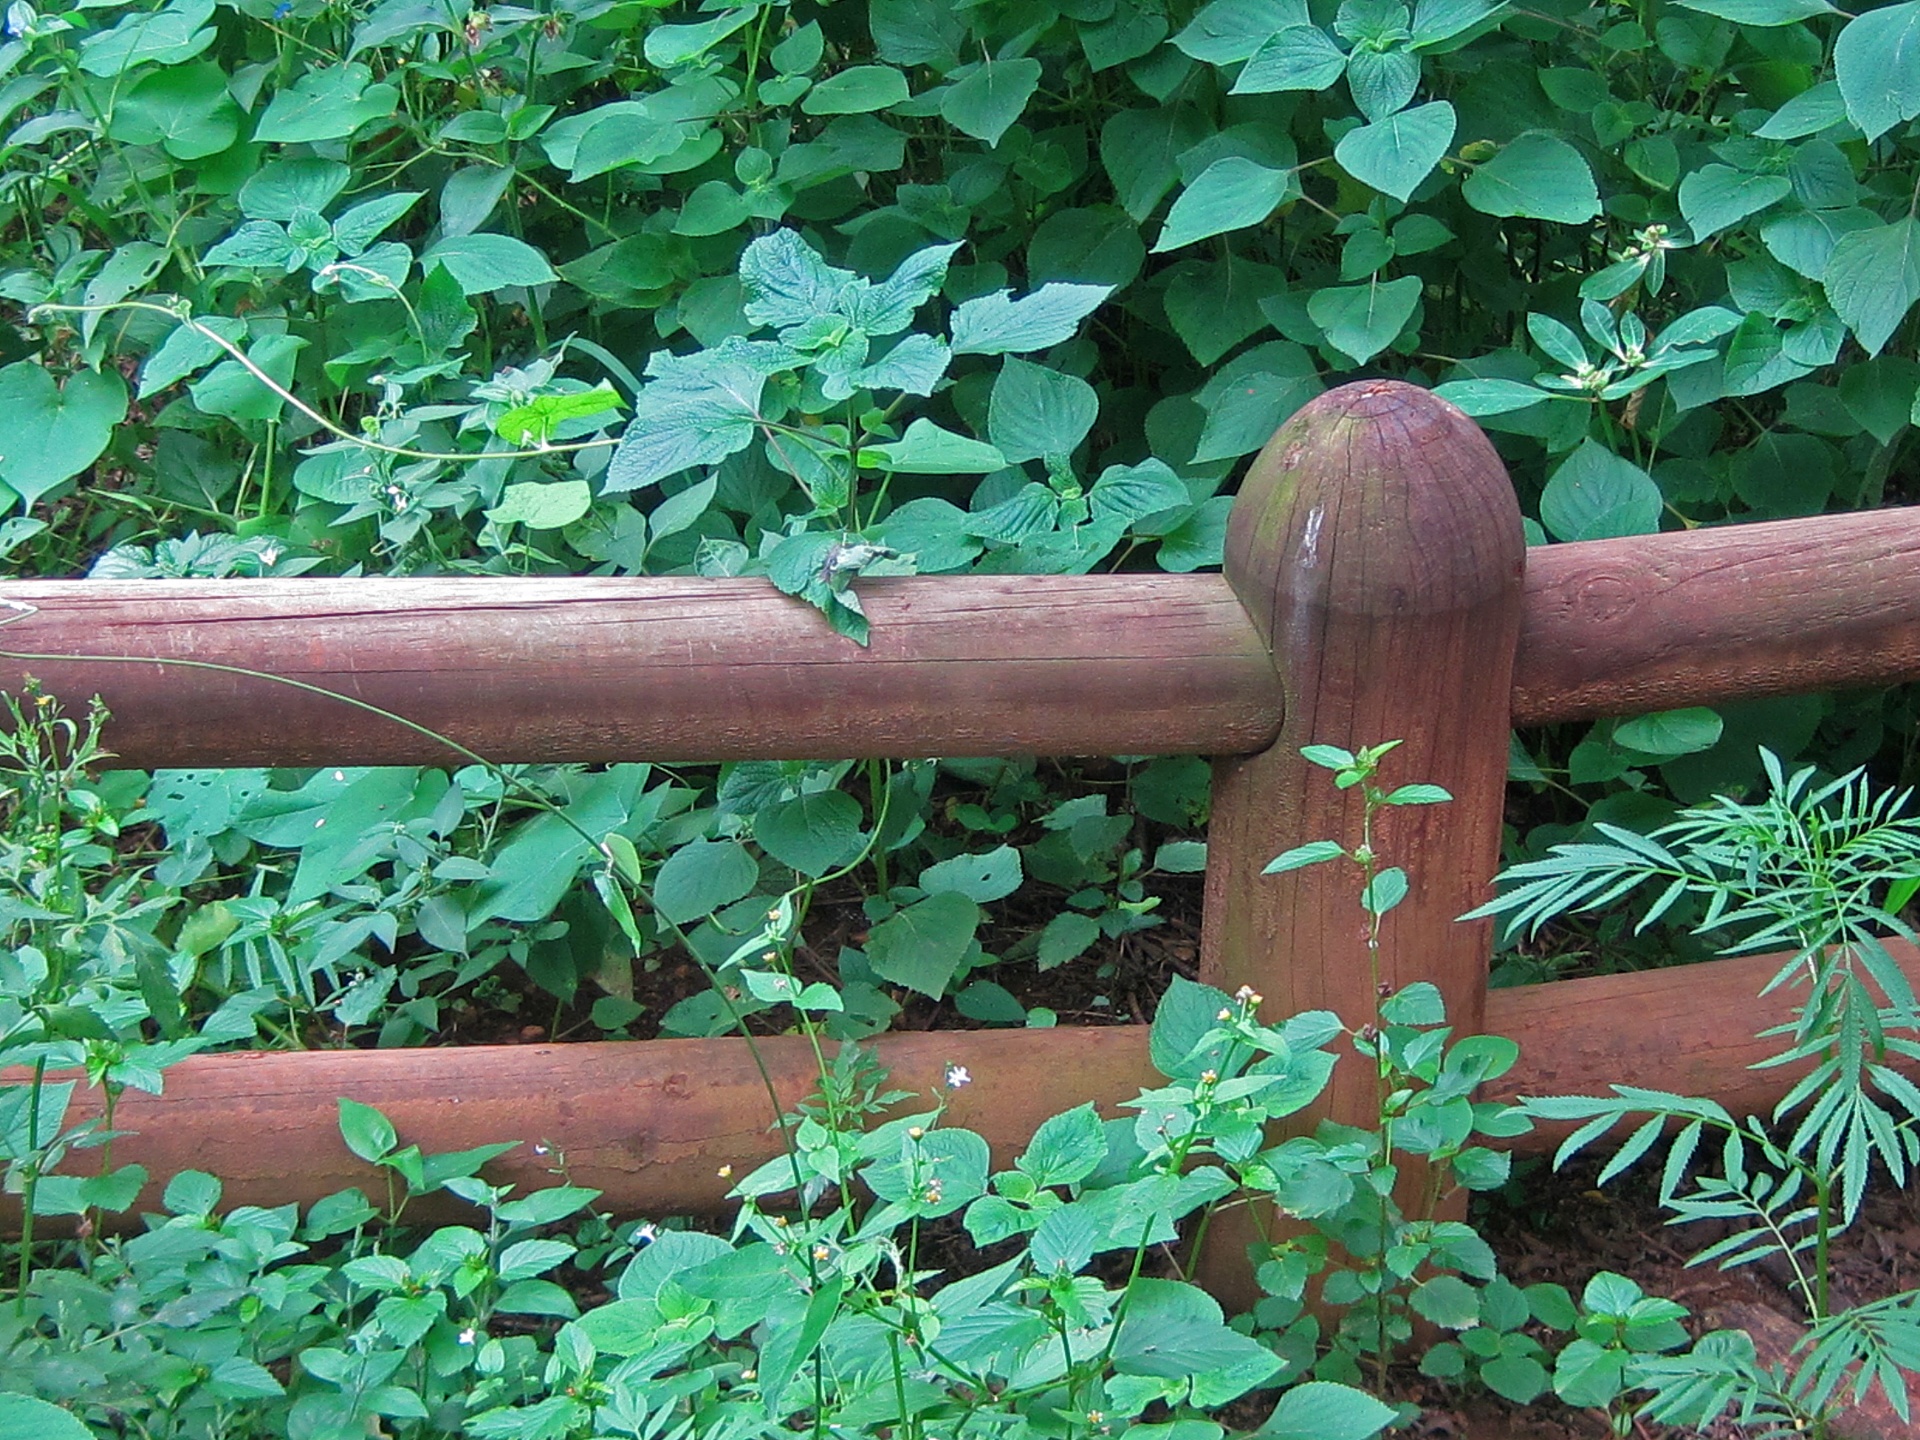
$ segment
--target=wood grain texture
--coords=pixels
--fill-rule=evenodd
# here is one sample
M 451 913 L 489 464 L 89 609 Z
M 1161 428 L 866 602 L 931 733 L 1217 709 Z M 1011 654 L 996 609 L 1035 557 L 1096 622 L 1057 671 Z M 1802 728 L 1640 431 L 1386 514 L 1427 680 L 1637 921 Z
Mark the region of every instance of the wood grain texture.
M 937 577 L 863 582 L 875 643 L 866 651 L 832 634 L 815 612 L 758 581 L 682 579 L 300 579 L 280 581 L 9 582 L 0 593 L 42 610 L 0 630 L 0 650 L 193 659 L 289 675 L 390 708 L 503 762 L 1012 753 L 1249 753 L 1270 744 L 1280 724 L 1282 686 L 1224 576 L 1125 575 L 1098 577 Z M 1513 723 L 1529 725 L 1824 688 L 1887 683 L 1920 675 L 1920 512 L 1891 510 L 1532 549 L 1511 703 Z M 379 718 L 259 680 L 207 671 L 73 660 L 0 661 L 0 689 L 33 672 L 61 696 L 103 695 L 114 712 L 111 741 L 131 765 L 445 763 L 449 751 Z
M 832 632 L 817 611 L 755 579 L 394 579 L 189 582 L 15 582 L 0 591 L 40 612 L 0 629 L 0 649 L 70 655 L 174 658 L 267 671 L 340 691 L 445 734 L 498 762 L 1189 753 L 1261 749 L 1278 729 L 1279 688 L 1264 650 L 1225 584 L 1195 585 L 1189 577 L 951 577 L 863 584 L 874 643 L 864 649 Z M 141 766 L 458 763 L 447 749 L 376 715 L 253 677 L 177 667 L 77 660 L 0 661 L 0 686 L 31 672 L 60 697 L 102 696 L 114 714 L 107 740 L 126 765 Z
M 1417 388 L 1393 382 L 1361 382 L 1321 396 L 1290 421 L 1258 457 L 1230 521 L 1226 572 L 1273 651 L 1286 688 L 1283 731 L 1272 750 L 1216 763 L 1201 958 L 1202 978 L 1228 991 L 1250 984 L 1280 1014 L 1329 1007 L 1356 1024 L 1376 1007 L 1354 867 L 1330 864 L 1267 878 L 1260 871 L 1276 854 L 1308 840 L 1359 843 L 1363 812 L 1359 789 L 1336 790 L 1329 772 L 1300 758 L 1299 747 L 1405 741 L 1383 764 L 1381 783 L 1432 782 L 1452 792 L 1453 804 L 1387 810 L 1376 823 L 1375 844 L 1384 866 L 1404 864 L 1413 888 L 1383 923 L 1379 983 L 1396 988 L 1421 978 L 1440 985 L 1456 1025 L 1479 1026 L 1491 928 L 1453 920 L 1485 899 L 1497 862 L 1507 758 L 1507 704 L 1525 555 L 1519 512 L 1503 467 L 1480 431 L 1456 411 Z M 1374 1112 L 1371 1076 L 1338 1076 L 1332 1113 L 1348 1121 Z
M 1256 460 L 1230 515 L 1225 572 L 1273 654 L 1285 688 L 1283 732 L 1269 751 L 1214 763 L 1200 976 L 1228 993 L 1249 985 L 1280 1015 L 1328 1008 L 1356 1026 L 1376 1017 L 1379 994 L 1422 979 L 1438 985 L 1455 1025 L 1476 1030 L 1483 1012 L 1491 928 L 1454 919 L 1484 900 L 1497 867 L 1508 756 L 1508 702 L 1520 613 L 1525 548 L 1519 511 L 1505 469 L 1480 430 L 1426 390 L 1379 380 L 1342 387 L 1317 398 L 1288 421 Z M 1360 789 L 1336 790 L 1330 772 L 1301 758 L 1301 747 L 1318 743 L 1352 750 L 1391 739 L 1405 742 L 1385 760 L 1380 783 L 1433 782 L 1452 793 L 1451 805 L 1392 808 L 1374 821 L 1373 843 L 1382 867 L 1405 865 L 1412 888 L 1383 924 L 1376 966 L 1370 962 L 1357 868 L 1338 862 L 1266 877 L 1261 871 L 1275 855 L 1307 841 L 1361 842 L 1364 808 Z M 1200 1266 L 1206 1288 L 1227 1304 L 1257 1299 L 1247 1253 L 1258 1232 L 1251 1211 L 1228 1211 Z M 1378 1115 L 1373 1068 L 1349 1054 L 1336 1068 L 1327 1096 L 1287 1128 L 1309 1128 L 1318 1116 L 1370 1126 Z M 1402 1189 L 1418 1194 L 1424 1176 L 1403 1166 Z
M 605 1190 L 607 1206 L 623 1215 L 707 1212 L 721 1208 L 731 1181 L 717 1174 L 723 1164 L 740 1174 L 780 1152 L 771 1105 L 744 1041 L 723 1039 L 532 1046 L 213 1055 L 190 1058 L 167 1070 L 165 1096 L 127 1091 L 117 1110 L 116 1163 L 139 1161 L 153 1174 L 142 1203 L 151 1209 L 167 1179 L 185 1168 L 221 1175 L 227 1204 L 306 1204 L 351 1184 L 384 1194 L 377 1173 L 351 1156 L 337 1135 L 336 1095 L 380 1106 L 395 1121 L 403 1141 L 441 1152 L 509 1139 L 528 1142 L 487 1168 L 490 1179 L 530 1186 L 546 1183 L 560 1154 L 574 1182 Z M 1737 1114 L 1765 1113 L 1800 1072 L 1747 1068 L 1773 1050 L 1754 1033 L 1790 1018 L 1793 993 L 1757 994 L 1785 957 L 1763 956 L 1494 991 L 1488 995 L 1485 1028 L 1520 1042 L 1520 1063 L 1481 1097 L 1601 1093 L 1614 1081 L 1718 1098 Z M 967 1066 L 974 1081 L 954 1093 L 950 1121 L 984 1134 L 1004 1167 L 1047 1115 L 1089 1101 L 1107 1117 L 1154 1080 L 1143 1026 L 1041 1031 L 924 1032 L 883 1037 L 874 1046 L 898 1084 L 929 1096 L 949 1063 Z M 805 1042 L 783 1036 L 759 1042 L 783 1106 L 801 1098 L 815 1071 Z M 1506 1143 L 1520 1152 L 1550 1149 L 1559 1135 L 1543 1131 Z M 1896 943 L 1894 953 L 1920 988 L 1920 951 Z M 97 1114 L 97 1092 L 76 1095 L 71 1119 Z M 0 1083 L 21 1083 L 25 1072 L 0 1073 Z
M 1896 509 L 1535 548 L 1529 551 L 1524 619 L 1513 689 L 1513 717 L 1521 725 L 1659 710 L 1761 696 L 1890 684 L 1920 677 L 1920 509 Z

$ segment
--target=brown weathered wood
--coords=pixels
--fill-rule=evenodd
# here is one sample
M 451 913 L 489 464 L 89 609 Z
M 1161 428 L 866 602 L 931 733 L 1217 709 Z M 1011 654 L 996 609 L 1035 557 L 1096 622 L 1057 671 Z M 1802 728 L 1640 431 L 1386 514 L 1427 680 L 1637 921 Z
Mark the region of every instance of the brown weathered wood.
M 378 1105 L 394 1119 L 404 1140 L 438 1152 L 510 1139 L 528 1143 L 488 1167 L 490 1178 L 528 1185 L 546 1183 L 562 1157 L 574 1182 L 604 1189 L 606 1206 L 624 1215 L 702 1212 L 721 1207 L 729 1182 L 717 1172 L 731 1164 L 737 1175 L 780 1152 L 766 1091 L 742 1040 L 235 1054 L 188 1058 L 167 1071 L 164 1097 L 127 1092 L 117 1110 L 116 1164 L 136 1160 L 150 1169 L 149 1208 L 167 1179 L 185 1168 L 220 1174 L 228 1203 L 308 1203 L 347 1185 L 376 1186 L 376 1173 L 351 1157 L 337 1135 L 336 1095 Z M 1615 1081 L 1719 1099 L 1736 1113 L 1765 1113 L 1800 1071 L 1747 1069 L 1775 1048 L 1753 1035 L 1788 1018 L 1797 992 L 1758 993 L 1783 957 L 1764 956 L 1495 991 L 1487 999 L 1485 1029 L 1520 1042 L 1520 1062 L 1483 1097 L 1604 1092 Z M 929 1095 L 950 1063 L 968 1067 L 973 1083 L 953 1093 L 950 1121 L 982 1132 L 1004 1166 L 1045 1116 L 1090 1100 L 1109 1116 L 1153 1079 L 1143 1026 L 1064 1030 L 918 1033 L 882 1037 L 874 1046 L 899 1085 Z M 786 1036 L 759 1042 L 783 1104 L 791 1105 L 813 1081 L 814 1063 L 806 1043 Z M 1558 1135 L 1542 1131 L 1510 1143 L 1523 1152 L 1551 1148 Z M 1920 951 L 1896 944 L 1893 951 L 1920 987 Z M 72 1119 L 97 1113 L 97 1093 L 75 1098 Z M 72 1170 L 98 1157 L 89 1150 L 68 1160 Z
M 1779 694 L 1891 684 L 1920 676 L 1920 510 L 1898 509 L 1536 548 L 1529 552 L 1524 618 L 1513 690 L 1513 716 L 1519 725 L 1633 713 Z
M 1384 924 L 1379 983 L 1396 987 L 1423 978 L 1440 985 L 1457 1025 L 1479 1026 L 1490 930 L 1453 919 L 1483 900 L 1497 863 L 1507 753 L 1506 712 L 1524 552 L 1518 509 L 1504 469 L 1482 434 L 1461 414 L 1413 386 L 1364 381 L 1324 395 L 1287 423 L 1254 464 L 1229 523 L 1227 574 L 1271 647 L 1286 688 L 1285 723 L 1272 750 L 1216 764 L 1201 967 L 1203 978 L 1227 990 L 1251 984 L 1277 1013 L 1329 1007 L 1356 1024 L 1375 1009 L 1354 870 L 1332 865 L 1263 878 L 1264 864 L 1289 846 L 1324 837 L 1357 844 L 1361 831 L 1360 791 L 1334 789 L 1328 772 L 1301 759 L 1300 746 L 1318 742 L 1347 748 L 1396 739 L 1406 742 L 1387 760 L 1383 781 L 1420 780 L 1446 786 L 1453 804 L 1388 811 L 1377 822 L 1376 847 L 1384 861 L 1408 868 L 1412 892 Z M 1357 1074 L 1338 1078 L 1333 1112 L 1344 1117 L 1373 1110 L 1373 1081 Z
M 1514 1071 L 1485 1087 L 1480 1098 L 1498 1101 L 1524 1095 L 1603 1093 L 1612 1081 L 1717 1100 L 1736 1115 L 1764 1114 L 1808 1067 L 1748 1068 L 1783 1049 L 1782 1038 L 1756 1039 L 1760 1031 L 1787 1022 L 1808 993 L 1804 985 L 1786 985 L 1763 997 L 1759 992 L 1787 961 L 1785 953 L 1727 958 L 1701 964 L 1562 981 L 1489 992 L 1486 1025 L 1489 1032 L 1508 1035 L 1522 1042 L 1522 1059 Z M 1914 983 L 1920 986 L 1920 949 L 1901 941 L 1888 941 L 1888 949 Z M 1896 1058 L 1888 1062 L 1914 1075 L 1920 1068 Z M 1538 1137 L 1525 1148 L 1543 1148 L 1546 1139 Z
M 831 634 L 812 610 L 758 582 L 681 579 L 393 579 L 190 582 L 10 581 L 0 594 L 42 607 L 39 614 L 0 628 L 0 650 L 196 659 L 289 675 L 395 709 L 502 762 L 1003 753 L 1251 753 L 1269 744 L 1279 725 L 1280 683 L 1223 576 L 939 577 L 863 583 L 876 643 L 866 652 Z M 1546 547 L 1529 552 L 1523 625 L 1512 685 L 1512 721 L 1526 725 L 1832 687 L 1880 684 L 1920 674 L 1920 514 L 1894 510 Z M 0 689 L 33 672 L 63 696 L 103 695 L 116 714 L 111 737 L 129 765 L 445 762 L 445 749 L 368 714 L 245 677 L 165 667 L 50 660 L 0 663 Z
M 818 612 L 756 580 L 616 579 L 316 579 L 210 582 L 8 582 L 0 594 L 41 610 L 0 629 L 0 650 L 186 659 L 263 670 L 330 688 L 401 714 L 500 762 L 1218 752 L 1261 748 L 1277 730 L 1279 693 L 1267 656 L 1228 589 L 1178 576 L 1020 577 L 871 581 L 861 593 L 874 625 L 866 650 L 833 633 Z M 61 697 L 102 696 L 114 715 L 108 742 L 126 764 L 144 767 L 448 762 L 447 748 L 372 714 L 252 677 L 157 665 L 38 660 L 0 662 L 0 689 L 30 672 Z
M 1357 1026 L 1374 1016 L 1379 992 L 1424 979 L 1439 986 L 1455 1024 L 1477 1030 L 1483 1013 L 1490 928 L 1454 920 L 1485 898 L 1497 865 L 1507 761 L 1508 708 L 1525 552 L 1519 510 L 1504 468 L 1481 432 L 1459 412 L 1416 387 L 1380 380 L 1341 387 L 1309 404 L 1283 427 L 1255 462 L 1230 516 L 1225 573 L 1272 649 L 1285 686 L 1284 728 L 1270 751 L 1215 762 L 1201 958 L 1202 978 L 1230 992 L 1251 985 L 1278 1015 L 1324 1007 Z M 1361 791 L 1334 789 L 1329 772 L 1302 759 L 1301 746 L 1324 743 L 1352 750 L 1389 739 L 1405 742 L 1388 760 L 1382 781 L 1431 781 L 1452 792 L 1453 804 L 1393 809 L 1377 819 L 1373 840 L 1383 865 L 1405 865 L 1413 888 L 1384 924 L 1377 974 L 1370 970 L 1355 870 L 1332 864 L 1265 878 L 1261 870 L 1277 853 L 1312 839 L 1357 844 L 1362 834 Z M 1378 1112 L 1375 1076 L 1351 1056 L 1337 1068 L 1323 1112 L 1345 1123 L 1371 1123 Z M 1251 1224 L 1232 1224 L 1210 1262 L 1209 1288 L 1223 1294 L 1245 1289 L 1247 1270 L 1238 1246 L 1253 1237 Z

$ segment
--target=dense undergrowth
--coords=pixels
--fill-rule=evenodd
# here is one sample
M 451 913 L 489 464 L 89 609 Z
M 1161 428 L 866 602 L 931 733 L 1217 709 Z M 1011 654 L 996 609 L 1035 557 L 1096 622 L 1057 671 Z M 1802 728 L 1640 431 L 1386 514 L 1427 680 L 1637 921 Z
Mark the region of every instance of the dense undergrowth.
M 1817 0 L 1492 4 L 1485 0 L 1071 0 L 458 4 L 444 0 L 88 0 L 64 11 L 11 4 L 0 41 L 0 328 L 0 553 L 13 576 L 763 574 L 858 644 L 860 575 L 1197 569 L 1218 563 L 1236 470 L 1296 407 L 1342 377 L 1387 373 L 1437 387 L 1494 433 L 1539 543 L 1875 505 L 1898 497 L 1920 382 L 1910 310 L 1920 291 L 1914 152 L 1920 3 L 1845 14 Z M 181 1055 L 217 1047 L 431 1043 L 473 1010 L 555 1007 L 606 1037 L 788 1026 L 803 999 L 824 1042 L 876 1034 L 913 1001 L 974 1024 L 1051 1025 L 1026 982 L 1152 927 L 1166 879 L 1203 868 L 1208 771 L 1193 757 L 1054 766 L 1027 761 L 116 771 L 51 661 L 12 728 L 0 994 L 25 1064 L 85 1059 L 91 1084 L 151 1088 Z M 367 1433 L 638 1434 L 833 1425 L 946 1436 L 969 1424 L 1061 1436 L 1143 1417 L 1165 1426 L 1312 1361 L 1284 1287 L 1241 1332 L 1270 1337 L 1273 1374 L 1189 1290 L 1141 1291 L 1079 1273 L 1094 1252 L 1161 1253 L 1114 1217 L 1205 1207 L 1202 1185 L 1023 1243 L 1051 1259 L 947 1302 L 980 1355 L 922 1375 L 897 1357 L 933 1323 L 903 1228 L 995 1196 L 1012 1206 L 1167 1183 L 1190 1155 L 1076 1121 L 1080 1160 L 926 1209 L 897 1177 L 913 1125 L 862 1130 L 866 1089 L 850 1074 L 816 1161 L 828 1191 L 865 1164 L 883 1221 L 844 1200 L 808 1290 L 775 1375 L 816 1389 L 796 1410 L 776 1395 L 747 1310 L 796 1293 L 747 1220 L 725 1265 L 703 1239 L 654 1248 L 571 1189 L 502 1198 L 472 1178 L 483 1157 L 425 1161 L 351 1110 L 348 1140 L 417 1190 L 462 1190 L 485 1222 L 416 1251 L 362 1202 L 215 1219 L 212 1181 L 176 1181 L 165 1222 L 127 1245 L 24 1246 L 11 1346 L 49 1397 L 111 1392 L 86 1418 L 109 1434 Z M 1512 858 L 1545 863 L 1554 843 L 1652 831 L 1689 805 L 1767 787 L 1758 745 L 1831 773 L 1911 771 L 1912 703 L 1898 691 L 1694 709 L 1515 740 Z M 1352 1381 L 1407 1315 L 1468 1317 L 1445 1275 L 1481 1283 L 1453 1375 L 1517 1395 L 1546 1385 L 1540 1327 L 1576 1325 L 1622 1378 L 1637 1314 L 1666 1342 L 1671 1315 L 1622 1294 L 1515 1299 L 1430 1234 L 1391 1284 L 1374 1264 L 1372 1349 L 1329 1330 L 1323 1381 Z M 133 1205 L 136 1178 L 63 1136 L 60 1081 L 4 1093 L 10 1185 L 50 1216 Z M 795 955 L 822 894 L 866 896 L 816 971 L 758 969 L 659 1003 L 658 967 L 737 968 L 753 945 Z M 1652 958 L 1614 912 L 1502 959 L 1502 979 Z M 1188 1345 L 1242 1356 L 1234 1382 L 1113 1365 L 1148 1294 Z M 1278 1102 L 1259 1084 L 1207 1104 L 1193 1143 L 1251 1164 L 1246 1116 Z M 1712 896 L 1679 886 L 1657 949 L 1704 953 Z M 615 1281 L 620 1318 L 553 1332 L 589 1292 L 545 1278 L 559 1265 Z M 988 1333 L 1038 1315 L 1062 1327 L 1058 1373 Z M 1341 1033 L 1308 1027 L 1267 1045 L 1281 1070 Z M 849 1293 L 871 1302 L 854 1334 L 827 1331 Z M 1858 1117 L 1895 1174 L 1905 1141 Z M 1389 1060 L 1445 1094 L 1426 1051 Z M 1348 1179 L 1392 1162 L 1356 1137 Z M 862 1387 L 885 1351 L 891 1400 Z M 988 1179 L 959 1139 L 952 1172 Z

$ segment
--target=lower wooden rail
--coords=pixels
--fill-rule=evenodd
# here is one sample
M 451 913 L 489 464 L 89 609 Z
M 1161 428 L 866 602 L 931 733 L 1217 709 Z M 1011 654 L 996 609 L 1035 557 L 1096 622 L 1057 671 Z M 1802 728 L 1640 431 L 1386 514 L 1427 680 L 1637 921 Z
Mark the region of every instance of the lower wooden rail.
M 379 1105 L 395 1123 L 403 1141 L 441 1152 L 511 1139 L 527 1142 L 489 1167 L 490 1178 L 528 1185 L 550 1182 L 553 1171 L 606 1192 L 603 1204 L 622 1215 L 696 1213 L 720 1208 L 733 1179 L 781 1151 L 766 1088 L 745 1041 L 722 1039 L 528 1046 L 236 1054 L 192 1058 L 168 1070 L 163 1098 L 128 1091 L 117 1109 L 114 1162 L 139 1161 L 150 1170 L 149 1206 L 168 1176 L 198 1168 L 222 1177 L 226 1204 L 304 1204 L 349 1185 L 383 1196 L 384 1180 L 348 1152 L 337 1134 L 336 1095 Z M 1738 1114 L 1764 1112 L 1800 1072 L 1747 1068 L 1778 1049 L 1754 1033 L 1789 1017 L 1795 991 L 1757 994 L 1782 960 L 1772 955 L 1491 991 L 1485 1028 L 1521 1043 L 1520 1065 L 1488 1097 L 1602 1092 L 1613 1081 L 1715 1098 Z M 917 1032 L 882 1036 L 873 1044 L 898 1086 L 931 1095 L 950 1064 L 967 1067 L 972 1082 L 953 1092 L 949 1122 L 983 1132 L 1004 1166 L 1048 1114 L 1091 1100 L 1108 1116 L 1153 1079 L 1143 1026 L 1046 1030 Z M 783 1108 L 808 1094 L 817 1075 L 811 1048 L 796 1036 L 756 1042 Z M 1920 950 L 1895 946 L 1903 967 L 1920 987 Z M 1520 1151 L 1545 1149 L 1556 1137 L 1540 1132 L 1513 1143 Z M 93 1113 L 98 1095 L 76 1098 L 75 1115 Z

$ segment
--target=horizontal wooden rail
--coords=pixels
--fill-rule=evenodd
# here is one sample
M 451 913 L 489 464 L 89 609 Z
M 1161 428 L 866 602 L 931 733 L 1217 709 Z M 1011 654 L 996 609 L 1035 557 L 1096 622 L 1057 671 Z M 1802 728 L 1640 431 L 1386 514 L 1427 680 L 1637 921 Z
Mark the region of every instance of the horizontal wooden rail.
M 573 1182 L 603 1189 L 608 1206 L 624 1214 L 698 1213 L 720 1207 L 734 1177 L 780 1152 L 766 1090 L 744 1041 L 723 1039 L 529 1046 L 237 1054 L 192 1058 L 168 1070 L 164 1098 L 127 1091 L 116 1112 L 115 1162 L 140 1161 L 156 1185 L 184 1168 L 205 1169 L 224 1179 L 226 1204 L 308 1202 L 351 1184 L 384 1194 L 375 1172 L 352 1158 L 337 1135 L 335 1096 L 379 1104 L 405 1140 L 439 1152 L 516 1138 L 529 1142 L 487 1171 L 498 1180 L 542 1184 L 561 1163 Z M 1764 1112 L 1799 1072 L 1747 1068 L 1778 1048 L 1752 1036 L 1789 1016 L 1793 992 L 1757 993 L 1782 960 L 1765 955 L 1489 992 L 1486 1029 L 1519 1041 L 1521 1062 L 1487 1097 L 1602 1092 L 1611 1081 L 1714 1097 L 1737 1114 Z M 896 1085 L 931 1096 L 949 1064 L 965 1065 L 973 1082 L 953 1093 L 950 1122 L 983 1132 L 1004 1166 L 1048 1114 L 1091 1100 L 1108 1116 L 1153 1079 L 1144 1026 L 1048 1030 L 899 1033 L 874 1042 Z M 757 1042 L 784 1107 L 808 1094 L 818 1073 L 805 1041 L 783 1037 Z M 1896 945 L 1904 969 L 1920 985 L 1920 951 Z M 1539 1150 L 1556 1138 L 1542 1132 L 1515 1142 L 1515 1149 Z M 74 1115 L 92 1113 L 93 1097 L 80 1097 Z
M 863 582 L 874 642 L 864 650 L 830 632 L 816 612 L 757 581 L 680 579 L 303 579 L 283 581 L 8 582 L 0 594 L 40 610 L 0 629 L 0 649 L 43 654 L 182 659 L 261 670 L 321 685 L 392 710 L 502 762 L 1042 754 L 1254 753 L 1279 733 L 1282 688 L 1256 631 L 1221 576 L 1120 575 L 1099 577 L 937 577 Z M 1546 547 L 1529 552 L 1523 627 L 1512 690 L 1512 717 L 1523 725 L 1903 679 L 1920 672 L 1920 515 L 1894 510 Z M 63 697 L 102 696 L 116 715 L 109 739 L 126 763 L 141 766 L 446 762 L 445 749 L 375 716 L 244 676 L 153 665 L 40 659 L 0 661 L 0 688 L 30 672 Z

